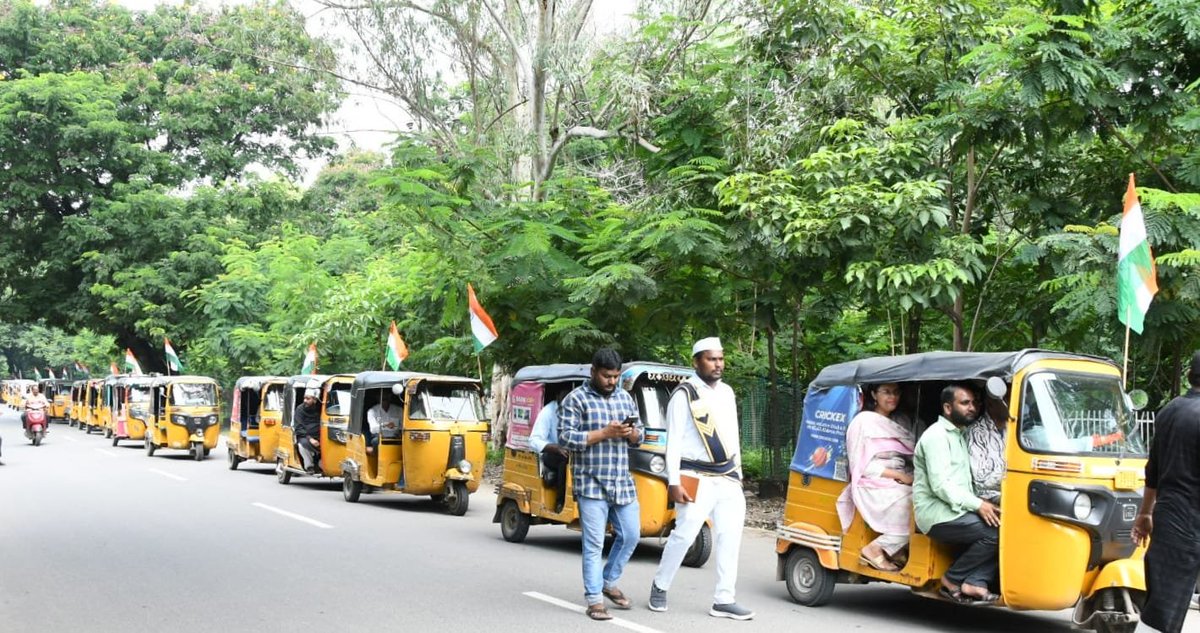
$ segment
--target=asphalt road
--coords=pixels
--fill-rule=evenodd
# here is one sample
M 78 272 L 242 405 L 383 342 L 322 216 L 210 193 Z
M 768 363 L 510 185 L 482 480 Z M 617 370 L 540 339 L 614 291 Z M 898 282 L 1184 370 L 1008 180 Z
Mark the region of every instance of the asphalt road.
M 0 423 L 5 466 L 0 466 L 0 631 L 11 633 L 54 631 L 102 632 L 315 631 L 616 631 L 704 633 L 710 631 L 877 631 L 1070 632 L 1068 613 L 1020 613 L 994 608 L 963 607 L 920 598 L 896 586 L 839 586 L 830 605 L 813 609 L 792 603 L 782 582 L 775 582 L 774 538 L 766 532 L 748 529 L 742 546 L 738 599 L 758 612 L 753 622 L 722 621 L 708 616 L 714 568 L 682 569 L 670 594 L 670 612 L 657 614 L 646 610 L 646 595 L 660 551 L 652 539 L 641 542 L 621 585 L 636 603 L 610 624 L 590 622 L 582 614 L 578 535 L 561 527 L 533 526 L 524 544 L 505 543 L 492 519 L 495 500 L 489 485 L 473 496 L 466 517 L 449 517 L 427 499 L 400 495 L 366 494 L 356 506 L 343 501 L 338 483 L 296 477 L 290 486 L 278 485 L 271 467 L 243 464 L 237 472 L 227 470 L 223 444 L 203 463 L 192 462 L 184 452 L 163 451 L 148 458 L 137 441 L 116 448 L 103 438 L 58 424 L 40 448 L 23 439 L 16 415 L 3 408 Z M 1200 633 L 1200 615 L 1191 613 L 1186 630 Z

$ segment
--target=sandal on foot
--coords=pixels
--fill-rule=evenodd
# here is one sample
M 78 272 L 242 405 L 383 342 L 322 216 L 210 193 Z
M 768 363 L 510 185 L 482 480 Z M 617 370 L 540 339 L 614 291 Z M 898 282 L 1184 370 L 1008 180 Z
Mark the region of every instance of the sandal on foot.
M 939 589 L 939 594 L 946 599 L 956 604 L 967 604 L 972 601 L 960 591 L 956 590 L 952 590 L 943 585 Z
M 613 619 L 613 615 L 609 614 L 603 604 L 599 603 L 587 606 L 586 614 L 590 619 L 598 621 L 605 621 Z
M 621 590 L 615 587 L 603 589 L 602 592 L 603 596 L 609 599 L 617 609 L 627 610 L 631 609 L 631 601 L 625 596 Z
M 859 557 L 859 563 L 880 571 L 889 572 L 899 572 L 901 568 L 887 560 L 886 556 L 881 553 L 876 558 L 869 558 L 862 554 Z
M 978 606 L 985 606 L 994 604 L 999 601 L 1000 596 L 997 594 L 989 592 L 982 596 L 975 596 L 968 594 L 962 594 L 967 604 Z

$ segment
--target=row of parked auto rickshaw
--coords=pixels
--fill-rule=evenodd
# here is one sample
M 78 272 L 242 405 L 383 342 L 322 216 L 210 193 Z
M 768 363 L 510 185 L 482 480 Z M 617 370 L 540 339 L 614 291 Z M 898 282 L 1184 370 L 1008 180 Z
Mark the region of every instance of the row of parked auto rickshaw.
M 1015 609 L 1057 610 L 1072 607 L 1075 625 L 1103 633 L 1133 631 L 1145 590 L 1141 549 L 1128 537 L 1140 503 L 1149 440 L 1115 365 L 1104 358 L 1028 349 L 1009 353 L 932 353 L 868 359 L 826 367 L 809 386 L 792 462 L 785 509 L 776 534 L 777 576 L 797 603 L 815 607 L 830 601 L 835 585 L 886 582 L 906 586 L 919 595 L 941 600 L 937 587 L 957 552 L 913 529 L 907 563 L 898 571 L 880 571 L 861 562 L 862 549 L 877 536 L 859 516 L 843 531 L 835 503 L 847 484 L 845 428 L 862 406 L 862 390 L 872 384 L 897 383 L 902 389 L 901 409 L 922 429 L 941 414 L 938 394 L 949 383 L 969 384 L 1007 408 L 1000 553 L 999 606 Z M 298 476 L 341 478 L 344 500 L 354 503 L 365 490 L 433 496 L 452 514 L 462 515 L 480 484 L 491 427 L 483 411 L 479 380 L 411 372 L 365 372 L 357 374 L 243 377 L 235 383 L 227 445 L 230 470 L 247 461 L 273 465 L 281 485 Z M 115 376 L 72 384 L 67 417 L 71 423 L 117 440 L 144 437 L 151 454 L 155 447 L 190 449 L 200 460 L 216 443 L 217 388 L 208 378 Z M 569 478 L 551 481 L 527 440 L 541 408 L 590 378 L 588 365 L 546 365 L 522 368 L 515 374 L 504 411 L 503 473 L 493 517 L 506 541 L 523 542 L 533 524 L 580 526 Z M 664 454 L 667 443 L 665 408 L 673 388 L 693 373 L 690 368 L 646 363 L 624 365 L 620 385 L 634 397 L 646 429 L 641 446 L 631 450 L 630 467 L 638 490 L 643 537 L 663 537 L 672 529 L 675 510 L 667 496 Z M 301 468 L 291 414 L 309 388 L 319 390 L 321 464 L 315 473 Z M 398 408 L 397 423 L 381 425 L 377 444 L 368 452 L 368 412 L 385 399 Z M 703 566 L 712 548 L 711 530 L 704 528 L 689 552 L 684 564 Z

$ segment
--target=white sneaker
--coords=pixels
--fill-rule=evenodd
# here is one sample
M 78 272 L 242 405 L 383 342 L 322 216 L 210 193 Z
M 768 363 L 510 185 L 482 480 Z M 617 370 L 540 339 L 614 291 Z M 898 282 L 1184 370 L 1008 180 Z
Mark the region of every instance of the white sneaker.
M 1194 594 L 1189 603 L 1189 608 L 1193 610 L 1200 610 L 1200 594 Z
M 718 604 L 714 603 L 709 612 L 709 616 L 728 618 L 736 620 L 748 620 L 753 618 L 755 614 L 752 610 L 742 607 L 736 603 Z

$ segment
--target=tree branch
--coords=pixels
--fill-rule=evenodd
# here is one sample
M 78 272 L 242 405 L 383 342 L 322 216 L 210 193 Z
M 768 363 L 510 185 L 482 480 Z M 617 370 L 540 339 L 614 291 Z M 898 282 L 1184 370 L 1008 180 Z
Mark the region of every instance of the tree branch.
M 590 126 L 574 126 L 566 131 L 556 140 L 547 157 L 541 176 L 541 182 L 548 180 L 552 174 L 558 155 L 566 144 L 574 138 L 592 138 L 596 139 L 627 138 L 635 141 L 640 146 L 652 153 L 657 153 L 662 150 L 640 135 L 629 133 L 624 133 L 619 130 L 605 130 Z

